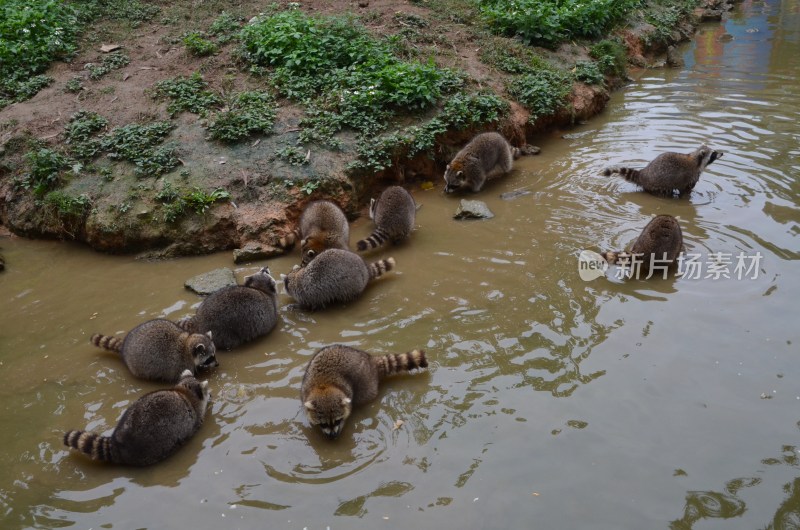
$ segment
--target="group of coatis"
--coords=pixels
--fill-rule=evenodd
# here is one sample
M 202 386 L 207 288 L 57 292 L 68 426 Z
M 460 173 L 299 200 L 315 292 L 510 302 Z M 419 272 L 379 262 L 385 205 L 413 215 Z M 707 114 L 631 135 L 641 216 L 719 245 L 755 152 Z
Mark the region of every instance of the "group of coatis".
M 174 322 L 160 318 L 141 323 L 122 338 L 96 334 L 91 337 L 91 344 L 118 353 L 132 374 L 137 378 L 175 383 L 174 387 L 151 392 L 137 399 L 124 413 L 110 436 L 79 430 L 65 432 L 63 442 L 97 460 L 138 466 L 149 465 L 168 457 L 199 430 L 210 399 L 208 381 L 200 382 L 194 377 L 199 371 L 217 366 L 216 349 L 230 350 L 270 333 L 277 323 L 278 314 L 276 282 L 266 267 L 245 279 L 243 284 L 223 288 L 206 297 L 193 315 Z M 393 257 L 369 263 L 350 249 L 349 225 L 346 216 L 335 203 L 323 200 L 311 202 L 302 212 L 298 228 L 302 261 L 283 279 L 286 292 L 304 309 L 314 310 L 359 298 L 369 281 L 395 268 Z M 331 345 L 318 350 L 309 361 L 300 387 L 301 400 L 310 423 L 318 426 L 328 438 L 337 438 L 354 406 L 369 402 L 377 396 L 380 381 L 385 377 L 428 367 L 424 350 L 378 356 L 345 345 Z M 507 174 L 522 153 L 497 132 L 481 133 L 456 154 L 444 173 L 445 192 L 480 191 L 488 180 Z M 703 146 L 691 154 L 663 153 L 643 169 L 606 168 L 605 175 L 616 173 L 655 194 L 690 193 L 704 168 L 723 154 Z M 399 186 L 390 186 L 370 203 L 369 214 L 376 226 L 371 235 L 355 244 L 360 253 L 407 239 L 414 228 L 417 205 L 408 191 Z M 674 262 L 683 247 L 681 229 L 674 217 L 660 214 L 649 223 L 628 252 L 607 252 L 605 258 L 612 263 L 625 255 L 653 256 Z

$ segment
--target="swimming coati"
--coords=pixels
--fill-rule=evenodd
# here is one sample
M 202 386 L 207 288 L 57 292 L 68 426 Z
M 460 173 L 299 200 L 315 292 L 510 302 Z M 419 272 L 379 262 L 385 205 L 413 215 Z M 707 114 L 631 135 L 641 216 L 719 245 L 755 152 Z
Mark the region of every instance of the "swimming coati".
M 393 258 L 383 259 L 368 265 L 360 256 L 348 250 L 336 249 L 329 249 L 322 252 L 303 268 L 296 267 L 284 279 L 285 290 L 303 307 L 311 310 L 320 309 L 337 302 L 349 302 L 359 297 L 369 281 L 393 269 L 395 262 Z
M 145 466 L 161 461 L 173 453 L 199 430 L 202 424 L 210 397 L 207 381 L 201 382 L 194 378 L 190 370 L 185 370 L 176 386 L 170 389 L 157 390 L 146 394 L 135 401 L 123 414 L 110 437 L 81 430 L 70 430 L 64 434 L 63 441 L 66 446 L 76 449 L 96 460 L 128 465 Z
M 475 136 L 464 148 L 459 151 L 447 167 L 444 175 L 445 185 L 444 191 L 448 193 L 461 189 L 466 189 L 476 192 L 480 190 L 487 180 L 504 175 L 512 169 L 513 161 L 521 155 L 520 150 L 511 146 L 501 134 L 494 132 L 487 132 Z
M 673 190 L 677 190 L 679 195 L 690 193 L 697 183 L 701 174 L 707 166 L 723 155 L 720 151 L 713 150 L 704 145 L 691 153 L 687 154 L 668 152 L 660 154 L 643 169 L 639 170 L 626 167 L 613 166 L 605 169 L 602 175 L 607 176 L 617 174 L 629 181 L 639 185 L 646 191 L 654 194 L 673 195 Z
M 269 269 L 265 267 L 258 272 L 245 278 L 243 285 L 228 286 L 212 293 L 201 303 L 194 316 L 186 317 L 178 321 L 178 325 L 185 330 L 196 333 L 212 333 L 214 342 L 219 349 L 228 350 L 267 334 L 274 328 L 277 322 L 277 296 L 276 283 L 269 273 Z
M 333 202 L 321 200 L 309 203 L 304 210 L 300 218 L 301 258 L 301 263 L 304 267 L 317 255 L 327 248 L 349 249 L 349 227 L 347 219 L 342 210 Z
M 604 252 L 603 257 L 610 263 L 624 264 L 640 274 L 646 273 L 657 266 L 666 268 L 673 267 L 677 264 L 677 259 L 683 249 L 682 231 L 675 217 L 668 215 L 657 215 L 646 226 L 627 252 Z
M 174 322 L 164 319 L 153 319 L 137 326 L 126 334 L 124 338 L 95 334 L 90 337 L 91 343 L 101 348 L 121 354 L 123 360 L 133 375 L 143 379 L 168 382 L 176 382 L 185 369 L 194 374 L 198 368 L 209 368 L 219 366 L 215 356 L 216 348 L 210 331 L 206 334 L 190 333 L 182 329 Z
M 376 248 L 383 245 L 388 239 L 395 243 L 408 237 L 414 228 L 416 209 L 416 204 L 410 193 L 401 186 L 391 186 L 384 190 L 377 201 L 373 198 L 370 204 L 369 216 L 376 223 L 376 228 L 369 237 L 357 242 L 357 250 L 362 251 Z
M 364 404 L 376 398 L 380 381 L 388 376 L 428 366 L 424 351 L 416 350 L 407 353 L 373 356 L 364 351 L 342 345 L 333 345 L 322 348 L 314 355 L 307 366 L 301 385 L 301 398 L 311 425 L 319 425 L 326 437 L 333 438 L 338 436 L 354 405 Z

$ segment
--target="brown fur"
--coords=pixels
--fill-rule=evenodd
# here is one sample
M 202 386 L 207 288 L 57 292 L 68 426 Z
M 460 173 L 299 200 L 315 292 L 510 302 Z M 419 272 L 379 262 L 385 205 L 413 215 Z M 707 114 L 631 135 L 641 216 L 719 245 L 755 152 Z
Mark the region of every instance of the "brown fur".
M 368 238 L 358 241 L 356 246 L 359 251 L 364 251 L 381 246 L 388 241 L 395 243 L 399 242 L 409 237 L 414 227 L 417 206 L 411 194 L 401 186 L 391 186 L 384 190 L 377 201 L 373 198 L 370 205 L 370 217 L 374 220 L 376 228 Z
M 203 334 L 184 331 L 175 323 L 165 319 L 155 319 L 145 322 L 132 329 L 123 339 L 94 333 L 90 339 L 92 344 L 101 348 L 119 353 L 132 374 L 139 378 L 156 381 L 173 382 L 177 381 L 183 371 L 188 370 L 195 375 L 198 368 L 207 368 L 219 366 L 215 356 L 216 348 L 210 332 Z
M 71 430 L 64 433 L 63 442 L 66 446 L 77 450 L 95 460 L 127 465 L 142 466 L 153 464 L 169 456 L 195 434 L 202 424 L 210 397 L 206 382 L 199 383 L 187 369 L 175 387 L 151 392 L 140 397 L 125 411 L 111 435 L 107 436 L 81 430 Z
M 713 150 L 704 145 L 691 153 L 687 154 L 668 152 L 660 154 L 643 169 L 639 170 L 626 167 L 608 167 L 603 172 L 604 176 L 618 174 L 625 179 L 638 185 L 648 192 L 660 195 L 672 195 L 676 189 L 679 195 L 690 193 L 698 182 L 701 174 L 708 165 L 722 156 L 722 152 Z
M 336 303 L 345 303 L 357 299 L 362 293 L 369 282 L 394 268 L 395 262 L 393 257 L 377 261 L 368 265 L 360 256 L 348 250 L 328 249 L 323 252 L 303 268 L 296 268 L 284 278 L 284 285 L 287 293 L 303 307 L 312 310 L 320 309 Z
M 669 215 L 658 215 L 649 222 L 627 252 L 604 252 L 603 257 L 610 263 L 625 264 L 634 267 L 638 265 L 640 274 L 647 273 L 656 266 L 663 266 L 669 268 L 676 266 L 678 258 L 683 249 L 682 233 L 678 220 Z
M 519 157 L 521 153 L 518 149 L 511 146 L 501 134 L 494 132 L 487 132 L 475 136 L 464 148 L 459 151 L 447 167 L 444 175 L 445 185 L 445 192 L 449 193 L 458 190 L 470 190 L 474 192 L 480 191 L 486 181 L 506 174 L 511 171 L 515 159 Z
M 300 218 L 299 227 L 302 257 L 301 262 L 302 266 L 306 265 L 317 255 L 329 248 L 349 249 L 349 227 L 347 219 L 343 212 L 337 205 L 330 201 L 313 201 L 306 206 Z
M 372 401 L 377 397 L 380 381 L 389 376 L 428 367 L 424 350 L 414 350 L 408 353 L 373 356 L 364 351 L 342 345 L 332 345 L 321 349 L 313 356 L 306 369 L 301 386 L 301 399 L 311 424 L 320 426 L 328 438 L 334 438 L 338 436 L 353 407 Z

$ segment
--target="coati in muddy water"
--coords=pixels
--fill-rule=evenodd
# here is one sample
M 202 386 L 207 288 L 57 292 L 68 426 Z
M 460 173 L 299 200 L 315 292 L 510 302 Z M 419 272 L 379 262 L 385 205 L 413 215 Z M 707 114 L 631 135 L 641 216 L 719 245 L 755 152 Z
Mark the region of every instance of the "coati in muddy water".
M 265 267 L 258 272 L 245 278 L 243 285 L 225 287 L 210 294 L 201 304 L 194 315 L 178 320 L 178 325 L 185 330 L 196 333 L 211 333 L 215 344 L 221 350 L 229 350 L 268 334 L 277 324 L 277 297 L 276 282 L 269 273 L 269 269 Z
M 330 201 L 320 200 L 308 204 L 301 215 L 299 223 L 299 228 L 301 243 L 301 263 L 304 267 L 317 255 L 328 248 L 349 249 L 349 226 L 346 216 L 339 206 Z
M 619 263 L 631 267 L 633 272 L 638 264 L 639 275 L 644 274 L 659 266 L 665 270 L 676 265 L 678 257 L 683 250 L 682 231 L 676 218 L 669 215 L 657 215 L 646 226 L 627 252 L 605 252 L 603 256 L 609 264 Z
M 477 135 L 463 148 L 459 151 L 447 166 L 444 174 L 445 186 L 444 191 L 448 193 L 458 190 L 470 190 L 474 192 L 480 191 L 486 181 L 506 174 L 511 171 L 514 160 L 522 154 L 520 150 L 511 146 L 503 136 L 496 132 L 485 132 Z
M 353 406 L 364 404 L 376 398 L 380 381 L 391 375 L 428 367 L 424 351 L 416 350 L 407 353 L 373 356 L 364 351 L 342 345 L 332 345 L 323 348 L 314 354 L 307 367 L 301 385 L 301 398 L 305 410 L 311 424 L 319 426 L 328 438 L 336 438 L 340 433 L 345 421 L 349 416 Z
M 320 309 L 335 303 L 353 301 L 360 296 L 369 281 L 380 276 L 394 268 L 395 262 L 393 258 L 382 259 L 368 265 L 360 256 L 349 250 L 335 249 L 328 249 L 319 254 L 307 265 L 301 268 L 297 266 L 283 279 L 286 292 L 304 308 L 313 310 Z
M 659 155 L 643 169 L 639 170 L 626 167 L 613 166 L 605 169 L 602 175 L 607 176 L 617 174 L 625 179 L 642 187 L 644 191 L 659 195 L 672 195 L 675 189 L 681 195 L 690 193 L 698 182 L 701 174 L 709 164 L 722 157 L 723 153 L 703 145 L 693 152 L 688 154 L 666 152 Z
M 208 368 L 219 366 L 215 356 L 216 350 L 211 333 L 203 334 L 187 332 L 171 321 L 164 319 L 153 319 L 137 326 L 127 333 L 124 338 L 95 334 L 91 336 L 90 341 L 95 346 L 118 353 L 133 375 L 139 378 L 173 383 L 178 380 L 184 370 L 188 370 L 194 375 L 198 368 Z
M 200 382 L 186 369 L 175 387 L 147 393 L 135 401 L 123 414 L 110 437 L 82 430 L 70 430 L 63 435 L 63 443 L 70 448 L 76 449 L 95 460 L 135 466 L 151 465 L 164 459 L 173 453 L 196 433 L 202 424 L 210 398 L 207 381 Z
M 369 237 L 357 242 L 357 250 L 362 251 L 376 248 L 388 241 L 396 243 L 409 237 L 414 227 L 417 206 L 411 194 L 404 188 L 400 186 L 390 186 L 383 191 L 377 200 L 373 198 L 370 204 L 369 217 L 374 220 L 376 227 Z

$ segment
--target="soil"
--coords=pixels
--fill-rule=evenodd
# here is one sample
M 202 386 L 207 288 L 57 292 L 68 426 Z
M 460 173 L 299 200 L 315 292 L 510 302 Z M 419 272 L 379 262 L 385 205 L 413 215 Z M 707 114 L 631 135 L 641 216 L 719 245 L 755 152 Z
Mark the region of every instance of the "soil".
M 91 209 L 81 216 L 60 215 L 53 207 L 45 207 L 13 182 L 24 171 L 23 156 L 31 137 L 56 147 L 64 143 L 64 124 L 79 110 L 95 111 L 109 120 L 108 129 L 136 122 L 170 119 L 164 101 L 154 100 L 151 89 L 156 82 L 200 71 L 212 89 L 222 93 L 258 87 L 258 83 L 235 58 L 235 42 L 208 59 L 191 56 L 179 40 L 186 30 L 207 28 L 223 9 L 248 18 L 259 12 L 259 2 L 210 2 L 206 9 L 195 9 L 197 2 L 174 2 L 161 13 L 181 20 L 167 25 L 161 17 L 133 28 L 117 22 L 101 22 L 87 34 L 80 54 L 69 62 L 53 64 L 48 73 L 56 81 L 29 100 L 0 109 L 0 227 L 20 236 L 40 238 L 68 238 L 83 242 L 98 250 L 113 253 L 137 253 L 146 258 L 208 253 L 233 248 L 236 261 L 268 257 L 292 246 L 296 221 L 307 201 L 325 198 L 338 202 L 351 219 L 362 214 L 369 197 L 388 184 L 399 182 L 409 186 L 428 181 L 439 185 L 448 159 L 479 130 L 451 130 L 437 138 L 435 152 L 399 161 L 391 168 L 373 175 L 349 177 L 346 167 L 356 158 L 353 139 L 342 133 L 344 147 L 337 152 L 315 146 L 305 147 L 309 164 L 293 165 L 274 158 L 276 150 L 296 144 L 303 108 L 282 99 L 273 134 L 255 137 L 231 147 L 207 140 L 200 116 L 183 112 L 172 120 L 176 127 L 169 139 L 178 143 L 181 166 L 159 181 L 135 178 L 130 163 L 113 164 L 112 179 L 77 174 L 62 190 L 73 197 L 85 194 L 91 198 Z M 433 13 L 421 2 L 378 0 L 313 0 L 300 3 L 304 11 L 317 14 L 355 13 L 369 30 L 380 35 L 394 34 L 404 29 L 402 13 L 427 21 L 418 43 L 441 66 L 457 68 L 467 73 L 473 84 L 503 95 L 505 75 L 480 60 L 480 46 L 488 44 L 502 46 L 504 38 L 487 35 L 469 20 Z M 511 100 L 511 113 L 501 123 L 487 124 L 483 130 L 498 129 L 516 146 L 535 142 L 538 134 L 588 119 L 603 110 L 609 98 L 609 88 L 575 83 L 566 109 L 531 123 L 527 109 Z M 186 189 L 226 189 L 232 200 L 215 205 L 203 214 L 188 214 L 175 223 L 165 223 L 155 195 L 166 181 Z M 653 28 L 644 24 L 618 31 L 627 46 L 632 68 L 662 64 L 668 48 L 646 46 Z M 102 61 L 101 45 L 120 44 L 130 57 L 130 64 L 93 82 L 84 65 Z M 588 58 L 586 45 L 566 44 L 554 51 L 535 50 L 554 63 L 569 64 Z M 691 36 L 698 17 L 676 26 L 672 40 L 677 42 Z M 77 94 L 65 91 L 66 82 L 80 77 L 84 88 Z M 311 179 L 323 183 L 310 193 L 301 184 Z M 625 79 L 608 79 L 607 87 L 619 88 Z

